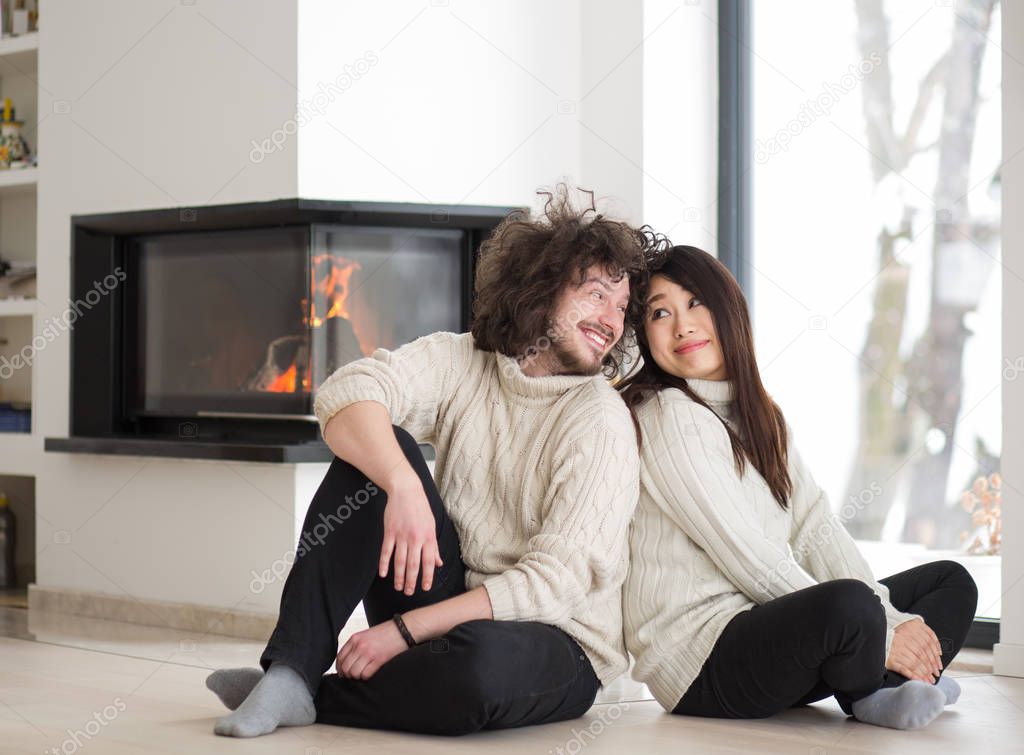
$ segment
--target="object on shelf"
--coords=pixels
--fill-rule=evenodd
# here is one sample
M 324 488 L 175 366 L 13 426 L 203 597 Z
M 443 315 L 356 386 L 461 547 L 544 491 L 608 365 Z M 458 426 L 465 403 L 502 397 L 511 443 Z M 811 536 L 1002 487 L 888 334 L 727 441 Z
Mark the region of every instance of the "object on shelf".
M 0 277 L 0 300 L 36 300 L 36 280 L 34 272 L 32 275 L 21 277 Z
M 32 261 L 14 260 L 6 260 L 0 256 L 0 277 L 30 277 L 35 275 L 36 271 L 36 263 Z
M 15 562 L 15 520 L 6 493 L 0 492 L 0 588 L 6 589 L 16 587 Z
M 38 0 L 2 0 L 2 21 L 0 25 L 3 37 L 21 35 L 38 30 Z
M 15 552 L 16 522 L 6 494 L 0 491 L 0 588 L 9 589 L 17 586 L 15 570 Z
M 0 299 L 17 298 L 36 298 L 36 262 L 6 260 L 0 257 Z
M 2 112 L 2 120 L 0 120 L 0 169 L 29 167 L 32 163 L 30 148 L 22 135 L 23 122 L 15 120 L 15 111 L 10 98 L 4 98 Z
M 4 403 L 0 403 L 0 432 L 12 433 L 27 433 L 31 432 L 31 409 L 29 404 L 8 402 Z

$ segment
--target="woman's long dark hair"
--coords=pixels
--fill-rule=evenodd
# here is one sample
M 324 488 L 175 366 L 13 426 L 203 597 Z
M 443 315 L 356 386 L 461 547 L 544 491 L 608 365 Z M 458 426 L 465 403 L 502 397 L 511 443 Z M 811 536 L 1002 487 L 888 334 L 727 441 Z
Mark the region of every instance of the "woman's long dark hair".
M 740 287 L 726 267 L 710 254 L 692 246 L 675 246 L 651 258 L 644 271 L 634 276 L 631 286 L 629 320 L 634 332 L 642 361 L 640 367 L 619 386 L 624 401 L 630 409 L 640 444 L 642 440 L 636 409 L 648 395 L 669 388 L 681 390 L 692 400 L 713 411 L 687 384 L 686 380 L 664 372 L 652 357 L 644 326 L 651 278 L 662 276 L 691 292 L 709 308 L 723 355 L 725 371 L 734 388 L 734 409 L 739 435 L 722 420 L 731 442 L 737 472 L 742 478 L 746 462 L 750 462 L 766 481 L 774 497 L 783 509 L 787 509 L 793 486 L 787 470 L 787 432 L 783 413 L 764 389 L 757 366 L 747 303 Z

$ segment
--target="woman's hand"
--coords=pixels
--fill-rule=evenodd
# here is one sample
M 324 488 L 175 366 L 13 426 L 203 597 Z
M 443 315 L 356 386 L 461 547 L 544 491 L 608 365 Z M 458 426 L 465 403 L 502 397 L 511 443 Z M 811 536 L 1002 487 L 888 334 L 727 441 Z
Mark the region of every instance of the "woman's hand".
M 389 620 L 368 629 L 356 633 L 349 638 L 337 655 L 336 662 L 337 673 L 343 677 L 364 680 L 368 679 L 385 663 L 408 648 L 395 623 Z
M 424 592 L 431 588 L 435 568 L 442 566 L 436 538 L 436 523 L 421 482 L 414 474 L 397 481 L 387 489 L 388 498 L 383 515 L 384 534 L 379 562 L 379 573 L 382 578 L 387 576 L 390 560 L 394 557 L 394 588 L 411 596 L 415 591 L 416 583 L 422 563 L 422 585 Z
M 941 647 L 939 641 L 933 631 L 922 620 L 916 619 L 899 625 L 894 631 L 894 637 L 889 656 L 884 667 L 908 678 L 933 683 L 942 672 Z

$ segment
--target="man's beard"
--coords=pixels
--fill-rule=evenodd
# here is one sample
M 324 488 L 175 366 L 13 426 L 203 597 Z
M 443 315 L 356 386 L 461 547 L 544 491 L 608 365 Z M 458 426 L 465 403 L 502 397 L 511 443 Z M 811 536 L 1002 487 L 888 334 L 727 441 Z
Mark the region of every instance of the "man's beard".
M 585 356 L 581 354 L 578 346 L 574 347 L 574 338 L 578 328 L 574 328 L 567 333 L 563 333 L 558 337 L 553 338 L 550 353 L 552 374 L 562 374 L 586 376 L 593 376 L 599 374 L 603 367 L 604 357 L 595 357 L 593 351 L 587 345 Z

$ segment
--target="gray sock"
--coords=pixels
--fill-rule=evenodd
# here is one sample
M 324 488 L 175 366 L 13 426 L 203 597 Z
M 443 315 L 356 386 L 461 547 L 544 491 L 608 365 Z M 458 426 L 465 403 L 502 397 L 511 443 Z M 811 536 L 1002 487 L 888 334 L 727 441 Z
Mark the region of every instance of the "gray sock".
M 263 669 L 247 667 L 245 668 L 223 669 L 214 671 L 206 678 L 206 686 L 217 695 L 225 706 L 230 710 L 236 710 L 264 675 Z
M 957 702 L 961 692 L 961 687 L 953 678 L 942 675 L 939 679 L 935 686 L 942 690 L 946 697 L 946 704 L 951 705 Z
M 222 736 L 253 737 L 270 733 L 280 726 L 302 726 L 314 723 L 316 714 L 312 696 L 303 679 L 297 671 L 281 663 L 273 663 L 263 677 L 234 712 L 218 720 L 214 728 L 215 733 Z
M 918 680 L 910 680 L 897 687 L 884 688 L 851 704 L 854 717 L 863 722 L 896 729 L 914 729 L 923 727 L 936 718 L 942 711 L 946 701 L 946 695 L 937 686 Z

